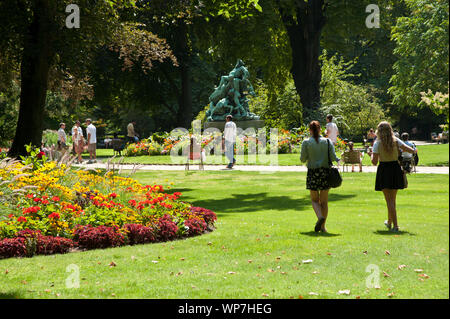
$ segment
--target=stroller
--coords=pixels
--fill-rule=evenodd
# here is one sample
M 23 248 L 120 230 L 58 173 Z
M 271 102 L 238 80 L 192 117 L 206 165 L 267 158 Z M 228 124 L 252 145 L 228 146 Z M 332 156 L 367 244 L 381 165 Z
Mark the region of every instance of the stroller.
M 413 154 L 408 153 L 404 152 L 401 152 L 399 156 L 399 161 L 401 165 L 401 166 L 406 173 L 409 173 L 416 172 L 416 166 L 418 165 L 419 159 L 417 153 L 413 155 Z M 413 142 L 413 144 L 416 149 L 416 144 L 415 146 Z

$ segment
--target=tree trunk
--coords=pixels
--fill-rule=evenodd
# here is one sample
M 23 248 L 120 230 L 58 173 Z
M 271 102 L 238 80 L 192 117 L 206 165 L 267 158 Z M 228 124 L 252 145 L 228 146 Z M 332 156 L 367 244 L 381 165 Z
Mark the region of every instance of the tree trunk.
M 181 83 L 181 93 L 179 97 L 179 107 L 177 115 L 177 121 L 179 126 L 189 129 L 191 125 L 192 117 L 193 119 L 192 100 L 191 69 L 191 60 L 192 62 L 191 51 L 188 41 L 188 25 L 183 24 L 178 28 L 177 43 L 177 52 L 179 52 L 177 59 L 179 63 L 179 68 Z
M 28 37 L 26 38 L 21 62 L 21 86 L 19 116 L 14 140 L 8 156 L 15 157 L 19 155 L 26 155 L 25 145 L 30 143 L 35 146 L 41 146 L 44 111 L 46 96 L 49 70 L 54 53 L 50 43 L 51 29 L 52 24 L 49 5 L 49 0 L 37 0 L 35 6 L 33 19 L 29 27 Z
M 320 108 L 320 94 L 321 68 L 319 63 L 320 49 L 320 39 L 322 30 L 325 23 L 325 11 L 324 0 L 298 0 L 296 6 L 296 19 L 281 5 L 279 0 L 278 4 L 282 20 L 287 32 L 289 38 L 292 54 L 292 66 L 291 71 L 297 91 L 300 97 L 303 108 L 303 120 L 310 120 L 311 115 Z

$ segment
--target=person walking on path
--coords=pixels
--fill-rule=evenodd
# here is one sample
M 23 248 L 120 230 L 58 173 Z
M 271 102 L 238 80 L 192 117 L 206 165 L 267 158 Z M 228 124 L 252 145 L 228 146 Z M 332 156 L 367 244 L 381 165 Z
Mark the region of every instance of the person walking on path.
M 385 225 L 390 231 L 397 232 L 399 231 L 397 218 L 396 203 L 397 190 L 406 188 L 404 174 L 398 160 L 399 154 L 399 149 L 405 152 L 415 154 L 416 150 L 406 145 L 405 143 L 395 136 L 391 126 L 388 122 L 383 121 L 378 125 L 376 133 L 377 139 L 374 144 L 371 155 L 371 159 L 373 166 L 378 164 L 375 185 L 375 190 L 383 192 L 387 206 L 388 212 L 388 220 L 385 221 Z
M 96 128 L 92 123 L 92 121 L 89 117 L 86 121 L 87 128 L 86 129 L 87 142 L 90 159 L 87 164 L 96 163 L 96 145 L 97 141 L 96 136 Z
M 326 127 L 326 137 L 330 139 L 333 143 L 334 146 L 337 142 L 337 138 L 339 134 L 339 130 L 336 124 L 332 122 L 333 118 L 333 117 L 330 113 L 326 118 L 327 122 Z
M 227 115 L 226 118 L 226 122 L 224 130 L 225 148 L 225 154 L 227 158 L 229 163 L 228 162 L 227 168 L 230 169 L 233 167 L 236 162 L 235 158 L 234 157 L 234 147 L 236 139 L 236 129 L 237 131 L 236 125 L 232 120 L 232 115 Z
M 326 232 L 325 224 L 328 216 L 328 195 L 330 187 L 328 182 L 329 170 L 329 163 L 328 156 L 330 156 L 330 160 L 337 162 L 339 161 L 335 153 L 334 145 L 326 138 L 322 137 L 320 134 L 320 125 L 318 121 L 313 121 L 309 124 L 309 128 L 311 137 L 303 141 L 301 148 L 301 154 L 300 158 L 301 162 L 307 162 L 307 171 L 306 188 L 310 190 L 310 195 L 312 203 L 312 207 L 318 219 L 315 226 L 315 232 Z
M 78 158 L 78 163 L 81 164 L 82 162 L 82 157 L 81 155 L 83 151 L 84 145 L 84 140 L 82 130 L 80 126 L 80 121 L 77 120 L 75 124 L 72 129 L 72 134 L 73 148 Z

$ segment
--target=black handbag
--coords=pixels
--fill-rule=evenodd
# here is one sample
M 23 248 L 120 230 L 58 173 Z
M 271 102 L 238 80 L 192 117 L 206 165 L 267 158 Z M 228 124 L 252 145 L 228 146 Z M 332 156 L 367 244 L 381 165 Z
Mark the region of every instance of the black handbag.
M 342 177 L 338 169 L 339 168 L 333 167 L 332 162 L 330 158 L 330 141 L 331 140 L 327 139 L 328 149 L 328 162 L 329 166 L 328 183 L 330 187 L 335 188 L 339 187 L 342 183 Z

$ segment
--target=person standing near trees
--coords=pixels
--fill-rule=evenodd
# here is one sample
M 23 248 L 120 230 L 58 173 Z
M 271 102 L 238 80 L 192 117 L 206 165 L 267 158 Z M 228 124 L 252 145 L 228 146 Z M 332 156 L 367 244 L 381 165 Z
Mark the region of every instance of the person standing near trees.
M 67 141 L 67 137 L 65 131 L 65 123 L 60 123 L 60 127 L 57 133 L 58 135 L 58 142 L 57 140 L 58 147 L 58 151 L 62 152 L 62 156 L 65 153 Z
M 136 123 L 133 119 L 128 125 L 127 128 L 127 138 L 129 143 L 133 143 L 138 141 L 139 140 L 135 131 L 134 125 L 135 127 Z
M 334 117 L 330 114 L 328 114 L 326 118 L 327 122 L 326 127 L 326 137 L 330 139 L 333 143 L 335 145 L 337 141 L 337 138 L 339 134 L 339 130 L 336 124 L 332 122 L 333 118 Z
M 307 171 L 306 188 L 310 190 L 310 195 L 313 209 L 318 219 L 314 228 L 315 232 L 326 232 L 325 224 L 328 214 L 328 195 L 330 187 L 328 180 L 329 172 L 329 160 L 338 162 L 339 160 L 336 155 L 333 143 L 330 143 L 327 138 L 320 136 L 320 125 L 318 121 L 312 121 L 309 125 L 309 129 L 311 137 L 303 141 L 301 149 L 301 154 L 300 158 L 301 162 L 307 162 Z
M 82 157 L 81 155 L 83 151 L 84 145 L 84 140 L 82 130 L 80 126 L 81 125 L 80 121 L 77 120 L 75 124 L 72 129 L 72 135 L 73 149 L 76 154 L 78 158 L 78 163 L 81 164 L 82 162 Z
M 377 136 L 376 135 L 372 127 L 367 134 L 367 142 L 370 143 L 370 146 L 373 146 L 375 140 Z
M 391 231 L 395 232 L 399 231 L 397 218 L 396 203 L 397 190 L 406 188 L 404 174 L 398 160 L 399 154 L 398 155 L 399 150 L 413 154 L 417 153 L 414 149 L 408 146 L 395 136 L 391 126 L 388 122 L 383 121 L 378 125 L 376 133 L 377 137 L 373 147 L 373 152 L 369 154 L 373 165 L 377 165 L 379 163 L 377 170 L 375 186 L 375 190 L 383 192 L 387 206 L 388 212 L 388 219 L 384 222 L 386 227 Z
M 87 142 L 90 159 L 87 163 L 89 164 L 97 162 L 96 161 L 96 145 L 97 141 L 96 136 L 96 128 L 92 123 L 92 121 L 89 117 L 86 121 L 87 128 L 86 129 Z
M 231 169 L 234 165 L 236 161 L 234 157 L 234 148 L 236 137 L 236 129 L 237 131 L 236 125 L 232 120 L 232 115 L 227 115 L 226 118 L 226 122 L 224 130 L 225 148 L 225 154 L 227 158 L 229 163 L 227 166 L 228 169 Z

